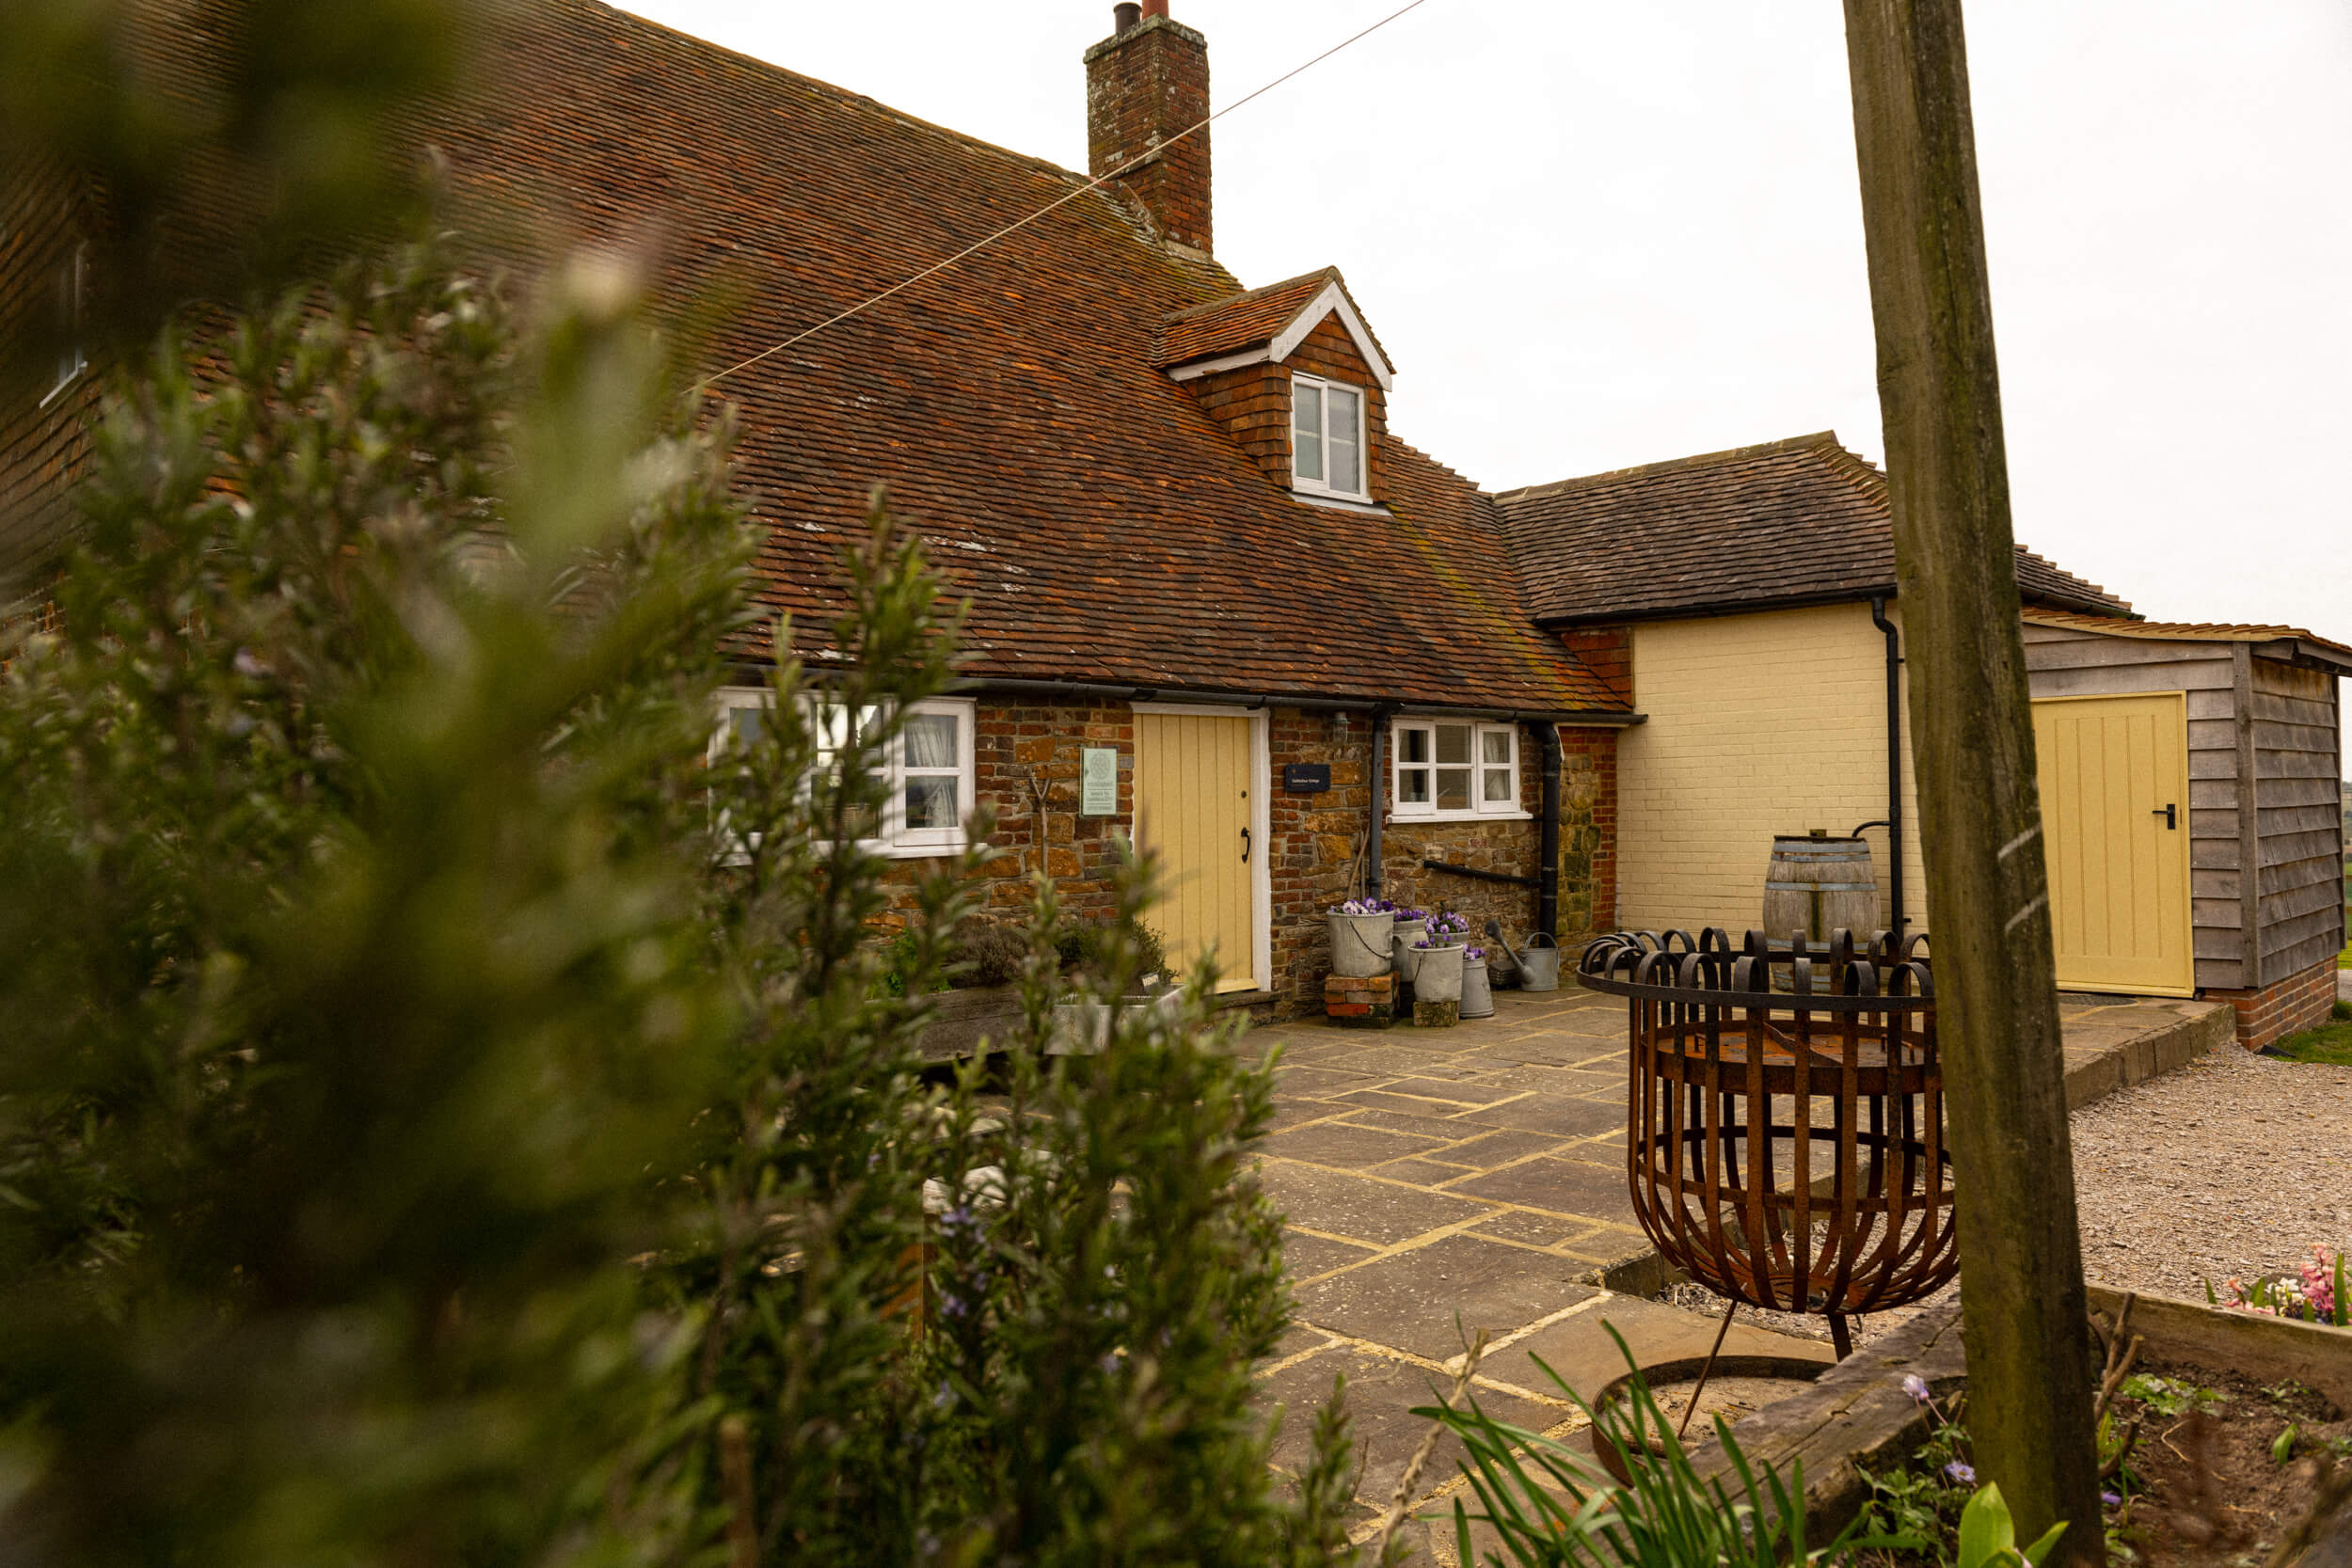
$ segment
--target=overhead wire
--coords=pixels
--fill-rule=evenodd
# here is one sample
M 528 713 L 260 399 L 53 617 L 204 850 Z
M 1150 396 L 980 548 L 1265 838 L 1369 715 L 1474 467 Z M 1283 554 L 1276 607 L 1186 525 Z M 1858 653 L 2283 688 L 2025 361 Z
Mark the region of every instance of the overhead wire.
M 1044 206 L 942 260 L 777 343 L 693 383 L 686 393 L 695 396 L 718 382 L 763 361 L 862 313 L 1039 221 L 1068 203 L 1150 160 L 1232 113 L 1286 83 L 1428 2 L 1424 0 L 1409 0 L 1403 6 L 1306 61 L 1135 157 L 1073 189 Z

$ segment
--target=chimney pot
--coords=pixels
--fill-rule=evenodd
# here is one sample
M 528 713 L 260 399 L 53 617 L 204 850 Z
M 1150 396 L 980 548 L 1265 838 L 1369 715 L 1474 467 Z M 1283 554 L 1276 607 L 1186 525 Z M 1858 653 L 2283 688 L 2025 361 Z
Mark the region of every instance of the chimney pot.
M 1137 24 L 1140 17 L 1140 7 L 1136 0 L 1121 0 L 1114 8 L 1114 36 L 1124 34 Z
M 1168 0 L 1141 0 L 1140 8 L 1142 16 L 1166 18 L 1169 15 Z

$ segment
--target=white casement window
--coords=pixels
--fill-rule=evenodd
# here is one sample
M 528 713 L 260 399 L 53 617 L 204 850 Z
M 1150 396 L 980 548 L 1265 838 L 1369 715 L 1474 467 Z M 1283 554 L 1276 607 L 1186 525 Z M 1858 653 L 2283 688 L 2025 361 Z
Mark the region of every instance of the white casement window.
M 1513 725 L 1448 720 L 1402 718 L 1393 722 L 1391 740 L 1394 814 L 1397 818 L 1464 819 L 1485 816 L 1526 816 L 1520 802 L 1517 726 Z
M 87 260 L 87 245 L 77 244 L 56 276 L 53 308 L 63 341 L 52 387 L 41 398 L 43 406 L 57 396 L 87 367 L 84 341 Z
M 1365 467 L 1364 395 L 1359 388 L 1300 374 L 1293 374 L 1293 483 L 1299 491 L 1369 501 Z
M 887 794 L 880 816 L 859 824 L 858 841 L 880 853 L 898 858 L 919 858 L 958 852 L 966 846 L 966 823 L 974 805 L 976 704 L 969 699 L 935 699 L 913 705 L 898 734 L 871 763 Z M 765 723 L 769 694 L 756 689 L 728 689 L 721 693 L 721 717 L 710 748 L 714 759 L 731 743 L 756 741 Z M 829 771 L 878 712 L 870 706 L 855 710 L 816 700 L 811 710 L 820 768 Z

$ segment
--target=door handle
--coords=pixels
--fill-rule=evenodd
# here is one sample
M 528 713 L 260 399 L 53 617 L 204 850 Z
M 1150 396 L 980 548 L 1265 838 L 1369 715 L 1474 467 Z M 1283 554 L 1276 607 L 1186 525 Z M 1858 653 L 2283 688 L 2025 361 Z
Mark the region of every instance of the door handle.
M 1246 864 L 1249 860 L 1251 848 L 1251 832 L 1247 826 L 1240 830 L 1242 842 L 1241 854 L 1241 860 Z
M 2177 803 L 2168 803 L 2165 807 L 2152 809 L 2152 815 L 2161 815 L 2165 816 L 2168 830 L 2177 831 Z

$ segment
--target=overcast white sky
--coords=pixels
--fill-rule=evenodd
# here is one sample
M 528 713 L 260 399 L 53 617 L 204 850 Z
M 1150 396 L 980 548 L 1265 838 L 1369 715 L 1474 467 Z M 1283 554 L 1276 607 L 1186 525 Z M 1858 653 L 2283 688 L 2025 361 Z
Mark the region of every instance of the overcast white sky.
M 1521 0 L 1427 0 L 1420 8 L 1215 126 L 1216 253 L 1248 285 L 1337 263 L 1400 371 L 1390 417 L 1399 434 L 1491 489 L 1834 429 L 1875 462 L 1882 453 L 1840 8 L 1834 0 L 1630 0 L 1569 6 Z M 2352 641 L 2352 4 L 2339 0 L 1978 0 L 1967 12 L 1975 106 L 2018 538 L 2158 618 L 2285 622 Z M 1111 31 L 1107 0 L 631 0 L 640 13 L 996 143 L 1084 168 L 1083 49 Z M 1396 8 L 1403 0 L 1172 0 L 1175 17 L 1206 32 L 1220 108 Z

